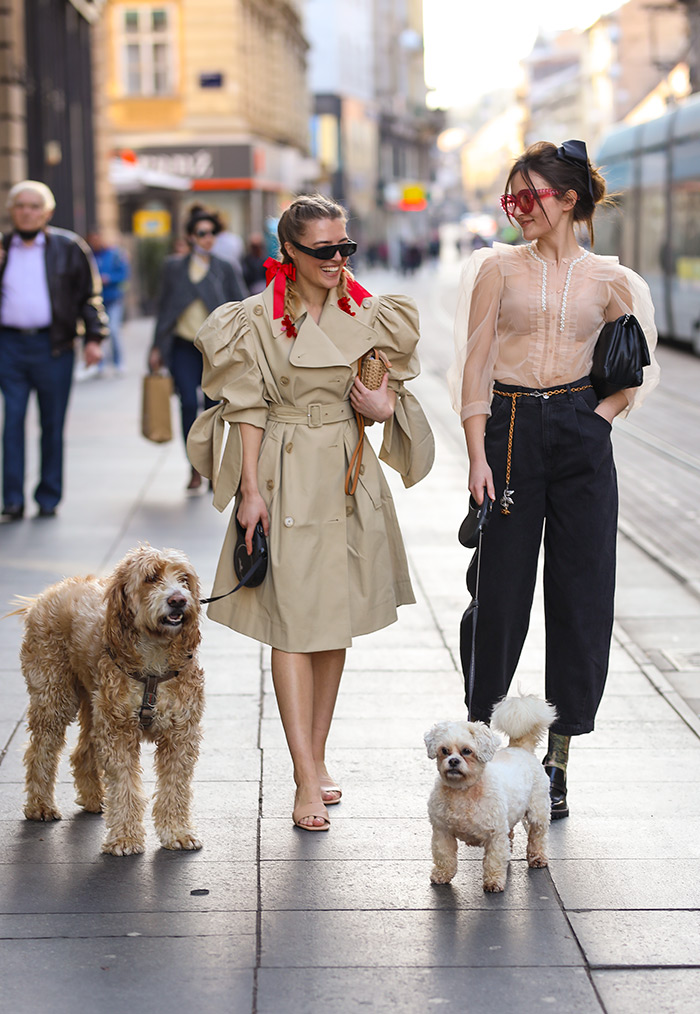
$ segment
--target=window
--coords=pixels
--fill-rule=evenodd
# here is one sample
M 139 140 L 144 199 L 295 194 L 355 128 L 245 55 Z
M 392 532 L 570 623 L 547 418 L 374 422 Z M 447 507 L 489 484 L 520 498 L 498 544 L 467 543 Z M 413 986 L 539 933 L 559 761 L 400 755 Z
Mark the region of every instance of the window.
M 160 5 L 118 6 L 115 11 L 123 93 L 130 96 L 162 96 L 174 94 L 175 86 L 175 18 L 173 9 L 169 4 Z

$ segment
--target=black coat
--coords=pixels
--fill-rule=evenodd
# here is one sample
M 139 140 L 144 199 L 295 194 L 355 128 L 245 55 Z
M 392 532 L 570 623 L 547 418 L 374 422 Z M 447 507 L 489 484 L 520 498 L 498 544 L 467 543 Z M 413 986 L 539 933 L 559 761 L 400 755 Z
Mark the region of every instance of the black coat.
M 79 328 L 83 331 L 84 341 L 102 341 L 109 333 L 107 317 L 103 306 L 101 280 L 91 251 L 85 242 L 75 233 L 49 226 L 45 230 L 46 237 L 45 256 L 47 278 L 52 312 L 50 335 L 53 355 L 58 355 L 71 349 Z M 9 248 L 13 233 L 7 233 L 1 241 L 7 256 L 0 267 L 0 299 L 2 291 L 2 278 L 7 260 L 12 254 Z
M 209 269 L 201 281 L 195 284 L 189 279 L 189 267 L 191 255 L 181 256 L 176 255 L 165 259 L 153 346 L 159 350 L 165 363 L 169 364 L 173 342 L 175 325 L 179 317 L 194 300 L 201 299 L 209 313 L 224 303 L 242 300 L 245 296 L 241 289 L 231 264 L 213 255 L 210 258 Z

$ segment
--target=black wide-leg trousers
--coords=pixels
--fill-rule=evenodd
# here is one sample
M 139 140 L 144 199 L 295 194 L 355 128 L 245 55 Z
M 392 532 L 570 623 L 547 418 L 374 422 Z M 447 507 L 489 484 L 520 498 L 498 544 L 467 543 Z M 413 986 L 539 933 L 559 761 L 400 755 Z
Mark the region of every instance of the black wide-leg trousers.
M 544 596 L 546 631 L 545 696 L 556 706 L 558 717 L 551 730 L 567 736 L 591 732 L 606 680 L 613 619 L 618 496 L 609 422 L 594 412 L 598 401 L 592 389 L 571 391 L 589 382 L 585 378 L 566 386 L 566 393 L 517 397 L 509 484 L 513 502 L 508 515 L 502 514 L 499 501 L 505 482 L 512 399 L 495 393 L 485 435 L 486 456 L 494 476 L 497 500 L 482 540 L 472 719 L 487 721 L 496 702 L 506 694 L 517 667 L 528 628 L 544 527 Z M 472 614 L 466 611 L 461 628 L 462 667 L 468 680 Z M 467 587 L 474 596 L 476 576 L 476 553 L 467 572 Z M 517 391 L 521 388 L 496 385 L 502 392 Z

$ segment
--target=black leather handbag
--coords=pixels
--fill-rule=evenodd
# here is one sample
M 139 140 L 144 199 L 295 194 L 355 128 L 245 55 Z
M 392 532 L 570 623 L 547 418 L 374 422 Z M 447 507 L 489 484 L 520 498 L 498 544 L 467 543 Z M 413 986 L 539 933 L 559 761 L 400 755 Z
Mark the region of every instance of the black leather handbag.
M 641 386 L 643 379 L 643 367 L 650 365 L 650 354 L 644 333 L 636 317 L 631 314 L 626 314 L 613 321 L 605 324 L 601 330 L 595 347 L 590 377 L 595 393 L 600 400 L 622 389 Z

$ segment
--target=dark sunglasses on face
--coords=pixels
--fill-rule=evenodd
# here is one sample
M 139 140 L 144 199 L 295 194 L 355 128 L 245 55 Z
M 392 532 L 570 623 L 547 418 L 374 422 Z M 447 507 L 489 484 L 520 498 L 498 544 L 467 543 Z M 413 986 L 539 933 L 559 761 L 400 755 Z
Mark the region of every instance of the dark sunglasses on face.
M 215 235 L 215 232 L 212 230 L 196 230 L 194 233 L 195 237 L 202 238 Z
M 312 248 L 307 247 L 293 241 L 292 244 L 299 250 L 319 260 L 332 260 L 338 251 L 343 259 L 351 256 L 357 251 L 357 242 L 347 241 L 337 244 Z
M 507 215 L 512 216 L 518 207 L 523 214 L 529 214 L 533 209 L 535 202 L 535 192 L 539 197 L 552 196 L 559 196 L 559 191 L 552 188 L 539 189 L 534 192 L 529 189 L 522 189 L 516 194 L 505 194 L 500 197 L 501 206 L 503 210 Z

